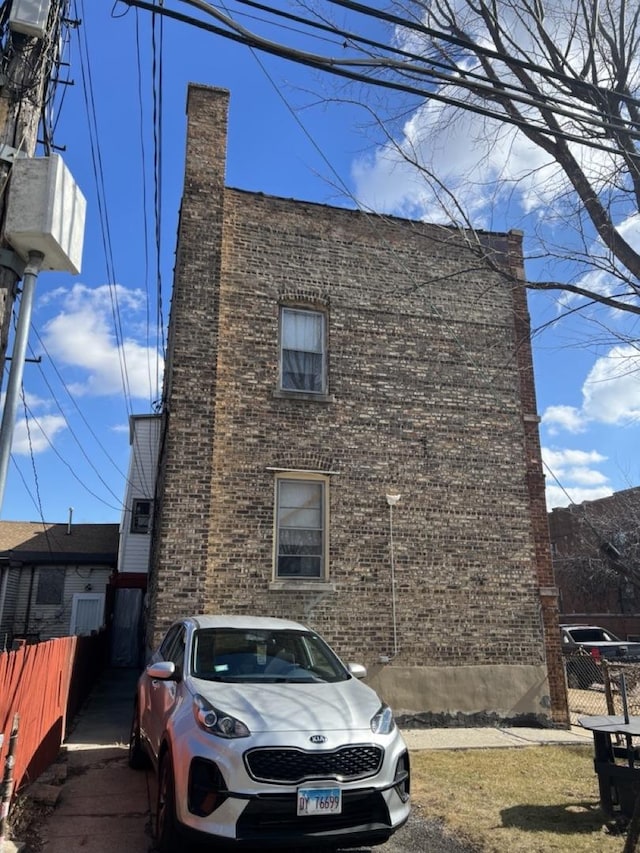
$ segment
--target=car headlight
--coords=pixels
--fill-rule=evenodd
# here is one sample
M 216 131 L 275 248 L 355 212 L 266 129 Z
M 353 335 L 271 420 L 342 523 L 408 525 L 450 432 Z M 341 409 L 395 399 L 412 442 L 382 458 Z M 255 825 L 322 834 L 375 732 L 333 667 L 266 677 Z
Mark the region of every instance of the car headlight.
M 395 723 L 392 711 L 386 704 L 382 704 L 379 710 L 372 718 L 370 723 L 372 732 L 379 734 L 389 734 L 395 727 Z
M 199 726 L 206 732 L 225 738 L 238 738 L 250 736 L 250 731 L 246 725 L 234 717 L 216 708 L 199 694 L 195 694 L 194 699 L 194 715 Z

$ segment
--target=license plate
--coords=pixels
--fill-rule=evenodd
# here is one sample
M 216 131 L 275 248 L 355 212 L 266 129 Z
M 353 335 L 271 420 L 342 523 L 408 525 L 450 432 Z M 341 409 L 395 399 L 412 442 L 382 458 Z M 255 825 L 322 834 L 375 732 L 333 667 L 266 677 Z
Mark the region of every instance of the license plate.
M 297 815 L 301 816 L 325 814 L 340 814 L 342 805 L 340 788 L 299 788 L 297 794 Z

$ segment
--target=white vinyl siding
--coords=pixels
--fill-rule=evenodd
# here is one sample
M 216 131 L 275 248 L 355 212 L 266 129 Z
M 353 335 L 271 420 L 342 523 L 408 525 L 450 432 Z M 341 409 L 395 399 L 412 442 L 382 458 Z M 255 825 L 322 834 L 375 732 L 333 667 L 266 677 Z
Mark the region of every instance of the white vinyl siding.
M 40 605 L 36 603 L 36 593 L 39 576 L 51 570 L 49 566 L 34 567 L 33 585 L 31 579 L 31 567 L 20 569 L 20 586 L 18 604 L 12 626 L 12 633 L 20 635 L 26 633 L 39 635 L 41 640 L 45 640 L 69 635 L 74 597 L 78 594 L 94 593 L 105 591 L 113 569 L 102 566 L 72 565 L 68 564 L 64 566 L 65 580 L 62 602 L 57 605 Z M 31 603 L 29 607 L 29 593 L 31 589 Z M 28 613 L 28 625 L 26 622 Z
M 122 518 L 118 559 L 118 572 L 123 573 L 132 572 L 147 573 L 149 569 L 151 535 L 142 535 L 140 530 L 133 531 L 134 518 L 133 512 L 136 505 L 147 502 L 152 512 L 159 448 L 161 421 L 160 416 L 135 416 L 130 419 L 131 437 L 130 457 L 124 510 Z M 152 517 L 147 531 L 150 534 Z

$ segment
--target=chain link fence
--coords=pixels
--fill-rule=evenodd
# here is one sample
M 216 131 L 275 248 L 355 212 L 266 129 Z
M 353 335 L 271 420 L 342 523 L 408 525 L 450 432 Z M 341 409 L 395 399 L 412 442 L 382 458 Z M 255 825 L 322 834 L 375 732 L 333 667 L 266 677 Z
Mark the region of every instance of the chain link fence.
M 629 715 L 640 715 L 640 659 L 635 658 L 631 661 L 624 663 L 613 662 L 605 660 L 597 661 L 590 654 L 581 652 L 571 655 L 565 655 L 564 660 L 571 725 L 576 725 L 579 716 L 620 715 L 624 713 L 624 699 Z

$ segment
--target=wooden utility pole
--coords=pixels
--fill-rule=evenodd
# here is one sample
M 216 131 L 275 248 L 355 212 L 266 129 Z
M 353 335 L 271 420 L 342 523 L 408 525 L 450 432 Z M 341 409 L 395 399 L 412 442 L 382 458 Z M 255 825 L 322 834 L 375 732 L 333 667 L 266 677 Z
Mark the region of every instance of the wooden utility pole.
M 23 265 L 18 257 L 9 247 L 4 237 L 7 195 L 13 161 L 19 157 L 34 156 L 38 140 L 38 132 L 44 108 L 52 90 L 52 73 L 59 60 L 60 32 L 69 0 L 51 0 L 46 28 L 42 37 L 30 34 L 28 27 L 10 21 L 12 5 L 19 0 L 6 0 L 0 12 L 0 388 L 2 384 L 13 307 L 18 291 L 18 283 L 22 275 Z M 44 153 L 49 154 L 45 127 Z

